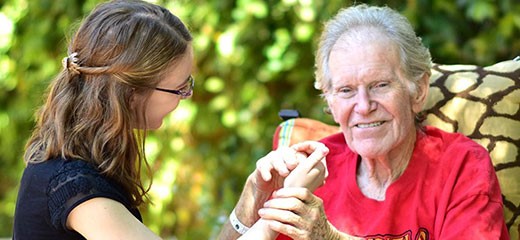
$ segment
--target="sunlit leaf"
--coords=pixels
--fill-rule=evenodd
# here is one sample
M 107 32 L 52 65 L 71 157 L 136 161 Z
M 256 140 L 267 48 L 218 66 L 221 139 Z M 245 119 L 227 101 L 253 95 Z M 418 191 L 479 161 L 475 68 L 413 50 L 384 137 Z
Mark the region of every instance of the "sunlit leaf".
M 221 120 L 223 125 L 227 127 L 234 127 L 237 123 L 237 115 L 235 111 L 233 110 L 226 110 L 222 116 L 222 120 Z
M 213 77 L 208 78 L 204 83 L 205 90 L 209 92 L 216 93 L 221 92 L 224 88 L 225 87 L 224 82 L 221 78 L 213 76 Z
M 487 19 L 491 19 L 495 17 L 496 15 L 496 5 L 491 2 L 489 2 L 484 0 L 480 0 L 472 3 L 470 5 L 467 12 L 468 17 L 478 22 L 481 22 Z

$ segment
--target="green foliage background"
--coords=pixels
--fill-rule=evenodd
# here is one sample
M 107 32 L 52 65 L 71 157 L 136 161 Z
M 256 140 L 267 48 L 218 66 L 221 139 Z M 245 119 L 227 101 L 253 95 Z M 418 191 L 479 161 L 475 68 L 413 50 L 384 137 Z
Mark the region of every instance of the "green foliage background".
M 151 195 L 154 204 L 143 207 L 142 211 L 147 225 L 163 237 L 174 236 L 180 239 L 213 239 L 235 203 L 247 176 L 254 168 L 256 160 L 270 151 L 272 134 L 280 120 L 276 114 L 283 108 L 296 108 L 305 116 L 331 122 L 331 118 L 322 112 L 324 105 L 313 88 L 313 61 L 316 42 L 323 23 L 341 8 L 351 5 L 352 1 L 336 0 L 323 1 L 319 0 L 190 0 L 155 0 L 183 19 L 193 32 L 196 55 L 196 92 L 191 100 L 183 101 L 178 110 L 170 115 L 161 129 L 150 134 L 147 140 L 147 153 L 154 172 Z M 24 144 L 33 126 L 33 113 L 42 102 L 45 88 L 61 67 L 61 59 L 65 56 L 67 39 L 80 19 L 97 4 L 100 0 L 76 0 L 62 1 L 40 0 L 0 0 L 0 172 L 0 236 L 10 236 L 18 183 L 24 166 L 22 158 Z M 457 63 L 486 65 L 520 56 L 520 4 L 513 0 L 439 0 L 377 1 L 357 1 L 389 5 L 407 16 L 430 49 L 435 62 L 450 64 Z

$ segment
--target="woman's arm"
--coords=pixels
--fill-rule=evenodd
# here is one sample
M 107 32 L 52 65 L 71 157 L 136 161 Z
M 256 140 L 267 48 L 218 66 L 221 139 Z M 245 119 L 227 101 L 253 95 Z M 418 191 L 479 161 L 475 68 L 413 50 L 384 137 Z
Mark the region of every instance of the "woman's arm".
M 161 239 L 136 218 L 120 203 L 114 200 L 107 198 L 98 197 L 85 201 L 73 209 L 68 216 L 67 221 L 67 227 L 78 232 L 87 239 L 117 239 L 140 240 Z

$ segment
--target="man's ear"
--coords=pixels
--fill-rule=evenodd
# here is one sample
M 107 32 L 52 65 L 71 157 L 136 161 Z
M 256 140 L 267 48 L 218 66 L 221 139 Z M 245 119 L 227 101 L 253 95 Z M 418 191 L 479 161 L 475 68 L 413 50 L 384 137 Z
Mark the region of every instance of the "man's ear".
M 425 72 L 419 80 L 417 84 L 417 90 L 412 100 L 412 109 L 414 113 L 419 113 L 422 109 L 426 101 L 428 95 L 430 74 L 429 72 Z
M 338 122 L 336 115 L 332 106 L 334 105 L 334 99 L 333 101 L 332 96 L 326 96 L 325 98 L 327 103 L 327 107 L 325 112 L 332 115 L 334 122 L 338 123 L 339 125 L 339 120 Z

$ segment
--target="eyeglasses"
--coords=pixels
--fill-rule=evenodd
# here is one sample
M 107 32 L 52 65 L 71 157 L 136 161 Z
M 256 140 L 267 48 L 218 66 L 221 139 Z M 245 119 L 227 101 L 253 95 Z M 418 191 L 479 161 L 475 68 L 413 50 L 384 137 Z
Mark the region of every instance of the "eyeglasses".
M 187 78 L 186 83 L 182 88 L 181 88 L 177 90 L 167 89 L 156 87 L 155 90 L 156 90 L 173 94 L 178 95 L 180 95 L 182 99 L 184 99 L 190 97 L 193 93 L 194 83 L 195 81 L 192 75 L 191 75 Z

